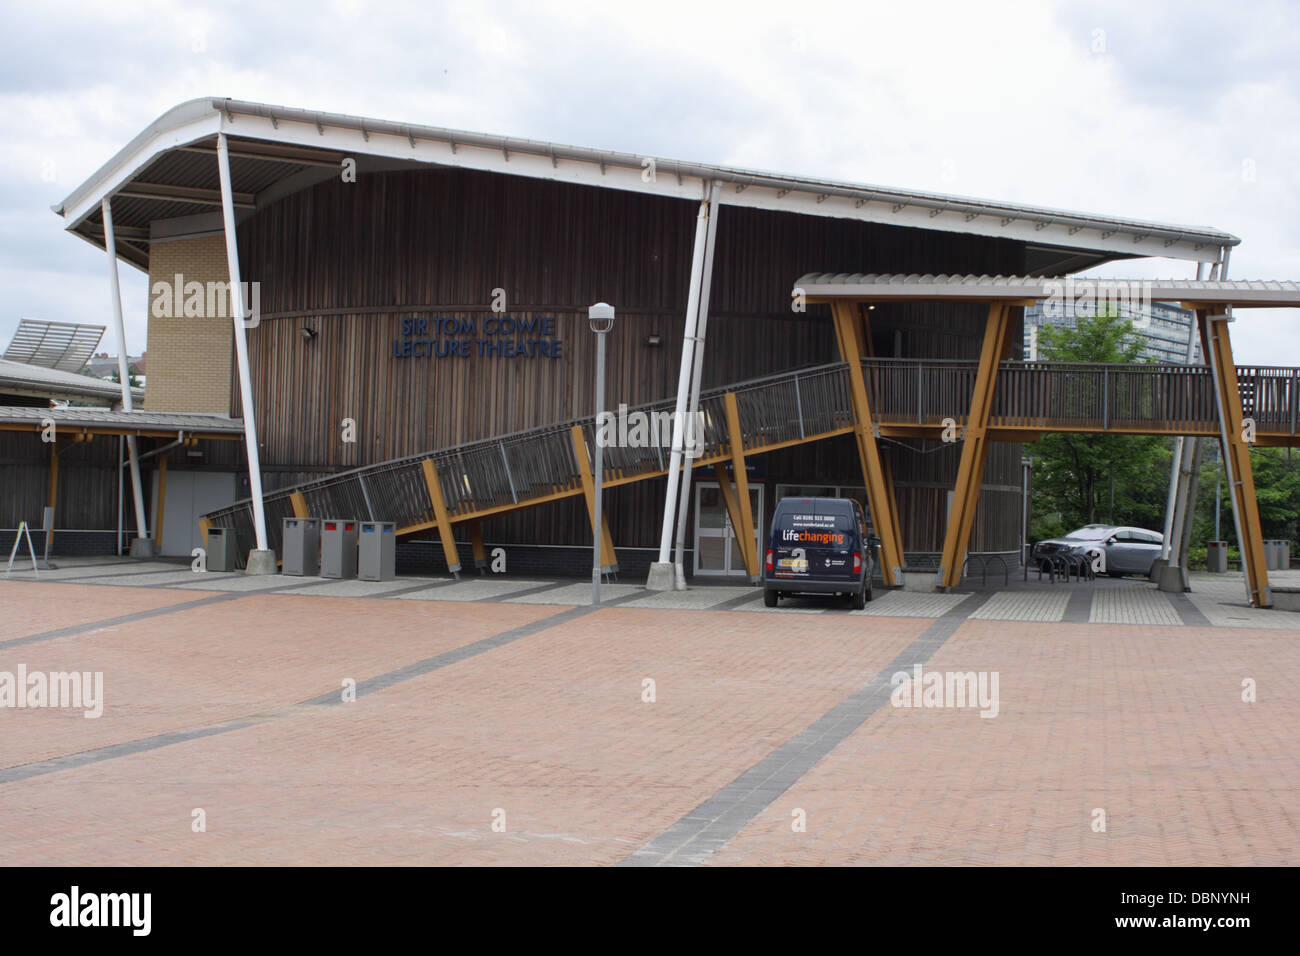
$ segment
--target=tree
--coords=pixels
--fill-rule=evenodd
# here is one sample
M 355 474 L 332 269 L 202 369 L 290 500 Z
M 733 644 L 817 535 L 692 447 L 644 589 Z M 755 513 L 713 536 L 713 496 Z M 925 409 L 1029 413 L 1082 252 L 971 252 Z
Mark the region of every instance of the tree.
M 140 383 L 138 375 L 133 371 L 128 371 L 128 383 L 130 388 L 140 388 Z M 115 383 L 120 383 L 120 373 L 118 369 L 112 369 L 108 379 Z
M 1263 538 L 1295 540 L 1300 532 L 1300 458 L 1292 457 L 1289 450 L 1277 448 L 1252 448 L 1250 455 Z M 1214 539 L 1215 485 L 1218 478 L 1220 489 L 1219 537 L 1236 546 L 1230 497 L 1217 451 L 1217 442 L 1212 441 L 1215 448 L 1204 457 L 1199 478 L 1198 498 L 1192 536 L 1192 550 L 1199 555 L 1207 542 Z
M 1081 525 L 1105 522 L 1159 528 L 1163 523 L 1169 466 L 1172 458 L 1172 440 L 1158 437 L 1104 434 L 1051 433 L 1030 449 L 1034 470 L 1031 537 L 1037 540 L 1056 536 Z M 1074 327 L 1041 326 L 1039 332 L 1040 353 L 1046 361 L 1093 363 L 1136 363 L 1142 360 L 1143 339 L 1112 307 L 1093 316 L 1079 316 Z

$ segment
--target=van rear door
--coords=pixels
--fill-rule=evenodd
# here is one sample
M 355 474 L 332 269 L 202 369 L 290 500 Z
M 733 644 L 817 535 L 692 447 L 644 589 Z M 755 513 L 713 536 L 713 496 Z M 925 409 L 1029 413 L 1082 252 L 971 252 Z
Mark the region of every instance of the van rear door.
M 773 570 L 775 578 L 794 580 L 818 580 L 850 578 L 854 575 L 851 558 L 853 544 L 856 538 L 853 532 L 854 519 L 847 510 L 825 507 L 813 500 L 789 502 L 787 511 L 776 521 L 773 546 Z

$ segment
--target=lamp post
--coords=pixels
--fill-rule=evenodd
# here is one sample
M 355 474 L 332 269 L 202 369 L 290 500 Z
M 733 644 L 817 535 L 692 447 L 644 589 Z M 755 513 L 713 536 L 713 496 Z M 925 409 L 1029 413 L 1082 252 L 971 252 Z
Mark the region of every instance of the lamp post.
M 605 337 L 614 324 L 615 312 L 614 306 L 602 302 L 589 306 L 589 325 L 597 337 L 596 378 L 595 400 L 596 411 L 594 435 L 595 439 L 594 464 L 593 544 L 592 597 L 593 606 L 599 604 L 602 562 L 603 521 L 602 506 L 603 466 L 603 447 L 600 437 L 600 424 L 604 409 L 604 390 L 606 346 Z

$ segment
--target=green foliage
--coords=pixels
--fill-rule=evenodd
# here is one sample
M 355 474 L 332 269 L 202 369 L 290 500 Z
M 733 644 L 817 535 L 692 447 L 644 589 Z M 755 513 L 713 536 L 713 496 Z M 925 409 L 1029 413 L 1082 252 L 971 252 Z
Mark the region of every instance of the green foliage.
M 1300 456 L 1286 449 L 1274 448 L 1252 448 L 1251 461 L 1263 537 L 1295 541 L 1300 535 Z M 1195 521 L 1193 526 L 1192 545 L 1203 549 L 1206 542 L 1214 539 L 1215 484 L 1218 478 L 1220 485 L 1220 538 L 1232 542 L 1235 550 L 1235 534 L 1230 499 L 1221 463 L 1212 451 L 1203 459 L 1200 471 Z
M 140 388 L 140 383 L 139 378 L 135 372 L 128 372 L 128 383 L 130 388 Z M 110 374 L 109 379 L 115 383 L 120 383 L 120 374 L 118 369 L 113 369 Z
M 1031 539 L 1051 538 L 1088 523 L 1111 522 L 1160 529 L 1163 521 L 1173 440 L 1151 436 L 1051 433 L 1035 446 L 1027 446 L 1034 463 Z M 1039 327 L 1039 353 L 1045 361 L 1097 363 L 1138 363 L 1144 343 L 1131 324 L 1111 310 L 1091 317 L 1079 317 L 1074 327 Z

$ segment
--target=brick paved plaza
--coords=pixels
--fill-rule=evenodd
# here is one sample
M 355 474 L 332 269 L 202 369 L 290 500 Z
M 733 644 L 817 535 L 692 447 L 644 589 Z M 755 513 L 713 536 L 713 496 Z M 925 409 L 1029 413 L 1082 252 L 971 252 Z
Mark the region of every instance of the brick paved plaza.
M 861 613 L 825 600 L 795 600 L 769 611 L 752 588 L 702 587 L 680 594 L 653 594 L 631 584 L 609 585 L 604 607 L 589 608 L 589 585 L 571 580 L 402 578 L 388 583 L 193 573 L 181 565 L 64 558 L 56 571 L 0 579 L 0 673 L 103 672 L 103 716 L 88 720 L 78 708 L 0 707 L 0 859 L 9 864 L 1143 864 L 1240 865 L 1300 863 L 1300 776 L 1295 729 L 1300 712 L 1300 615 L 1245 608 L 1240 579 L 1196 577 L 1192 594 L 1168 596 L 1139 580 L 936 595 L 882 591 Z M 997 675 L 996 717 L 975 706 L 896 707 L 894 674 L 922 672 Z M 355 681 L 356 701 L 344 702 L 344 681 Z M 1246 681 L 1254 680 L 1256 702 L 1242 701 Z

